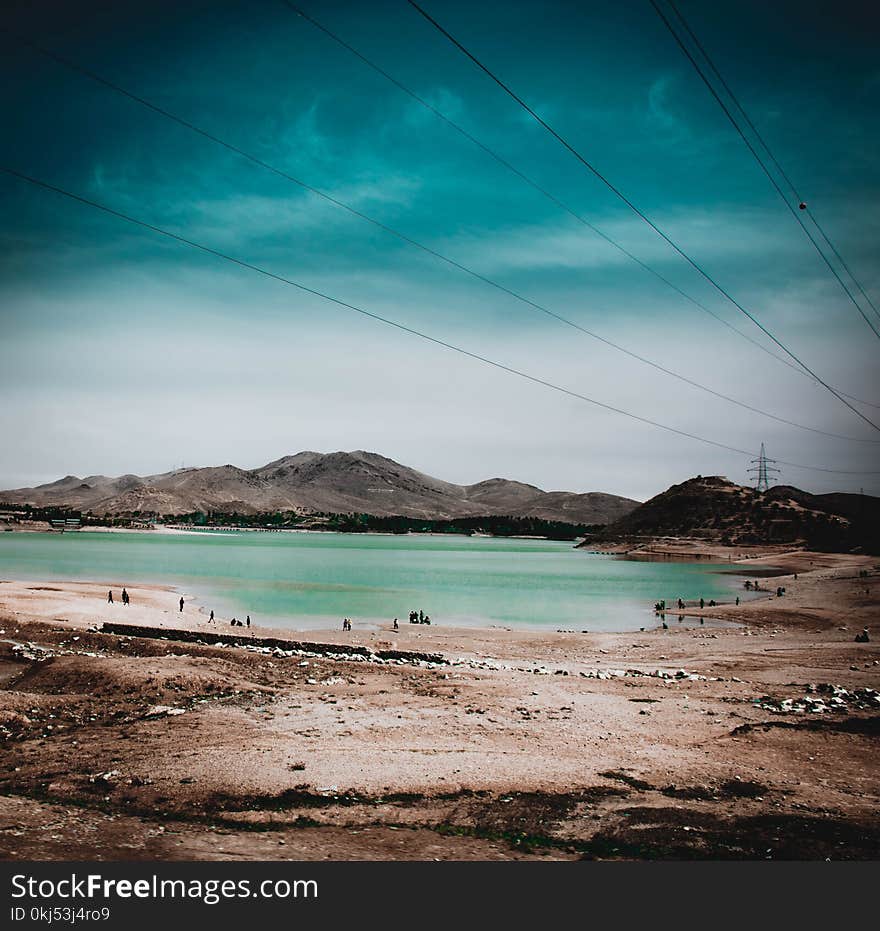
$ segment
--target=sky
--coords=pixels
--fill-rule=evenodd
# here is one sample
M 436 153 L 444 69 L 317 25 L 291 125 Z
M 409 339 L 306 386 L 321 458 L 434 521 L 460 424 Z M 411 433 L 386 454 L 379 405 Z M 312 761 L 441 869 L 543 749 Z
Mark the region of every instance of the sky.
M 736 451 L 661 429 L 505 371 L 2 172 L 0 182 L 0 489 L 38 484 L 69 474 L 153 474 L 179 467 L 232 463 L 247 469 L 301 450 L 370 449 L 448 481 L 469 483 L 501 475 L 552 490 L 603 491 L 645 499 L 693 475 L 721 474 L 742 483 L 761 442 L 783 466 L 782 481 L 810 490 L 880 493 L 880 434 L 814 380 L 769 354 L 785 354 L 405 0 L 300 0 L 311 16 L 704 307 L 682 297 L 279 0 L 62 4 L 34 0 L 11 9 L 0 37 L 0 164 L 542 381 Z M 425 7 L 825 382 L 856 399 L 852 406 L 880 424 L 877 339 L 813 248 L 647 0 L 519 0 L 504 4 L 424 0 Z M 880 67 L 876 53 L 877 15 L 869 4 L 680 0 L 679 7 L 784 168 L 877 307 L 880 303 Z M 51 58 L 59 55 L 502 286 L 495 287 Z M 667 376 L 513 297 L 505 289 L 743 404 L 843 439 L 780 423 Z M 863 309 L 880 329 L 880 318 L 856 291 Z

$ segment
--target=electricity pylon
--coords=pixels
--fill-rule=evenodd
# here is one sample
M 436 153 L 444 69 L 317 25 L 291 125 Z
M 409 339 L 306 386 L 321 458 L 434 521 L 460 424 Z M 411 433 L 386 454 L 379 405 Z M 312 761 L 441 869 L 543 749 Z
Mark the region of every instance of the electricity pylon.
M 762 442 L 759 458 L 751 460 L 752 466 L 747 471 L 755 475 L 754 479 L 756 483 L 756 491 L 762 493 L 768 490 L 773 473 L 780 474 L 781 470 L 775 466 L 776 460 L 770 459 L 766 456 L 764 444 Z

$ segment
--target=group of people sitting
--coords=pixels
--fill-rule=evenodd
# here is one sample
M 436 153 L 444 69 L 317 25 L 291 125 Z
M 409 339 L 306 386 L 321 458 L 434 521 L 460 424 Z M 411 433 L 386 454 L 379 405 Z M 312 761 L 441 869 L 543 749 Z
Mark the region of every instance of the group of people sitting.
M 236 627 L 245 626 L 250 629 L 251 623 L 250 615 L 247 615 L 245 624 L 234 617 L 230 620 L 230 626 Z M 216 623 L 213 609 L 209 613 L 208 623 Z

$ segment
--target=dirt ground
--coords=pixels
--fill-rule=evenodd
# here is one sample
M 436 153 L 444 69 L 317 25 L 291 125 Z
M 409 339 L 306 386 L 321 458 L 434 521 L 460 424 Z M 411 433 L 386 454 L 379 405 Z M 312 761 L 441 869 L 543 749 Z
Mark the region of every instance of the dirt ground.
M 879 570 L 869 558 L 774 552 L 762 559 L 790 574 L 760 581 L 771 592 L 784 585 L 785 596 L 666 615 L 666 627 L 625 634 L 552 633 L 401 625 L 401 630 L 296 633 L 211 625 L 190 598 L 181 614 L 174 591 L 155 587 L 130 587 L 131 607 L 106 604 L 106 584 L 0 582 L 0 857 L 7 859 L 545 859 L 632 858 L 865 859 L 880 857 L 878 761 L 880 663 Z M 150 637 L 103 631 L 105 622 L 154 628 Z M 199 631 L 198 643 L 181 640 L 174 631 Z M 701 614 L 736 626 L 700 625 Z M 290 648 L 265 641 L 271 637 L 301 641 Z M 762 555 L 749 553 L 748 567 L 759 568 Z M 872 642 L 853 642 L 866 625 Z M 219 637 L 243 634 L 237 646 Z

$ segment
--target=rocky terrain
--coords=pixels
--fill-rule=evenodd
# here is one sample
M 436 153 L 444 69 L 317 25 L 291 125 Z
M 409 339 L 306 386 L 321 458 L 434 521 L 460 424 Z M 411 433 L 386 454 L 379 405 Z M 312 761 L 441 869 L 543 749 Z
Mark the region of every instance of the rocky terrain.
M 853 494 L 834 494 L 814 495 L 789 486 L 774 486 L 763 494 L 718 476 L 699 476 L 672 487 L 639 506 L 590 537 L 583 545 L 588 548 L 604 544 L 626 544 L 649 540 L 655 545 L 662 539 L 673 540 L 688 539 L 712 542 L 727 546 L 747 546 L 771 544 L 800 544 L 812 549 L 831 552 L 858 551 L 880 553 L 880 498 Z
M 357 451 L 328 453 L 304 452 L 279 459 L 249 471 L 232 465 L 186 469 L 144 477 L 129 474 L 114 478 L 98 475 L 81 478 L 70 475 L 51 484 L 0 492 L 0 503 L 64 507 L 100 515 L 144 515 L 171 516 L 196 512 L 253 514 L 283 511 L 363 514 L 438 519 L 493 515 L 541 518 L 577 524 L 603 524 L 618 519 L 638 505 L 634 500 L 605 493 L 546 492 L 535 486 L 498 477 L 466 486 L 441 481 L 372 452 Z

